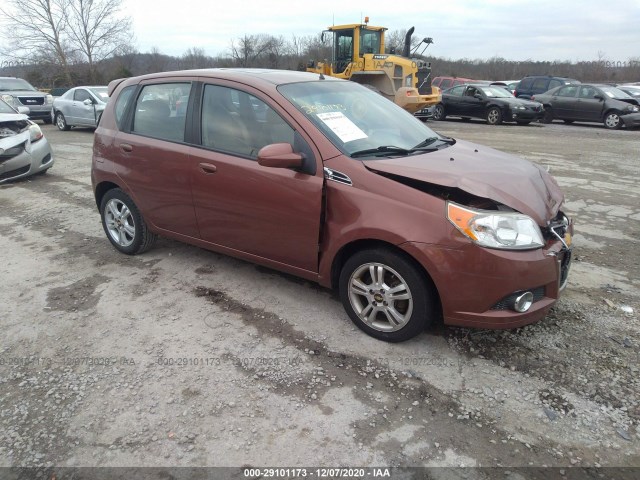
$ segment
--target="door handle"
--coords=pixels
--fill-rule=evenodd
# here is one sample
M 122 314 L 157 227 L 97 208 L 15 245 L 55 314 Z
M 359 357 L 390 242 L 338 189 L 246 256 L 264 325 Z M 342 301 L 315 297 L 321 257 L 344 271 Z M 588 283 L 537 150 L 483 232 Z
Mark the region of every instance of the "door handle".
M 120 143 L 120 148 L 125 152 L 132 152 L 133 148 L 133 146 L 128 144 L 122 143 L 121 145 Z
M 217 169 L 215 165 L 207 163 L 200 163 L 199 165 L 201 170 L 206 174 L 211 174 L 216 173 Z

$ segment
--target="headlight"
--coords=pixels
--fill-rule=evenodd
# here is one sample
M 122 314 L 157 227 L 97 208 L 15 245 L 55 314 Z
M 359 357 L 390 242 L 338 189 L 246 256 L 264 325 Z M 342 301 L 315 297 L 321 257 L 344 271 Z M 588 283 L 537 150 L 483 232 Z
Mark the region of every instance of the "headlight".
M 460 232 L 477 244 L 485 247 L 510 250 L 531 249 L 542 247 L 544 243 L 540 229 L 536 223 L 529 216 L 518 213 L 503 212 L 488 210 L 471 209 L 451 202 L 447 202 L 447 218 Z
M 5 94 L 3 95 L 2 96 L 2 100 L 3 100 L 9 105 L 14 108 L 16 108 L 20 105 L 19 104 L 15 98 L 11 95 Z
M 632 112 L 637 112 L 640 110 L 638 106 L 634 105 L 630 105 L 626 107 L 625 106 L 625 111 Z
M 37 124 L 34 123 L 29 126 L 30 140 L 32 143 L 37 141 L 43 138 L 43 134 L 40 128 Z
M 47 94 L 46 97 L 46 104 L 48 105 L 52 105 L 53 103 L 53 96 L 49 94 Z
M 512 105 L 511 108 L 513 110 L 525 110 L 525 107 L 521 105 Z

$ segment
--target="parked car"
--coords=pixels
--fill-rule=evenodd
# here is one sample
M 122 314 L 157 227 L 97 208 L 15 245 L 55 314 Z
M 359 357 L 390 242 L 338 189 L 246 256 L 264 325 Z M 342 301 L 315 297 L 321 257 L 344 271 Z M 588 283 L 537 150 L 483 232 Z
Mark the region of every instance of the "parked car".
M 616 88 L 618 88 L 624 92 L 631 96 L 637 100 L 640 100 L 640 85 L 631 85 L 623 84 L 625 85 L 620 85 Z
M 39 126 L 27 117 L 28 107 L 21 106 L 16 109 L 0 99 L 0 183 L 3 183 L 36 174 L 44 173 L 53 166 L 54 161 L 50 147 Z
M 60 130 L 67 131 L 74 127 L 96 127 L 108 101 L 107 86 L 81 86 L 70 89 L 60 97 L 55 98 L 51 112 L 51 118 L 56 125 Z
M 475 83 L 476 80 L 465 78 L 459 77 L 455 77 L 439 76 L 432 79 L 431 85 L 440 88 L 440 90 L 445 90 L 453 86 L 468 83 Z
M 567 280 L 571 256 L 572 223 L 561 210 L 564 198 L 558 186 L 545 169 L 520 158 L 482 146 L 441 136 L 384 97 L 356 83 L 309 73 L 268 70 L 213 69 L 196 71 L 164 72 L 110 82 L 110 98 L 94 136 L 92 183 L 104 230 L 110 243 L 123 254 L 142 254 L 159 234 L 260 264 L 336 288 L 353 323 L 373 337 L 388 341 L 403 341 L 421 332 L 429 324 L 441 316 L 446 324 L 473 327 L 511 328 L 539 321 L 554 304 Z M 149 94 L 173 90 L 179 84 L 191 97 L 184 117 L 173 116 L 168 101 L 161 94 L 145 101 Z M 264 122 L 256 114 L 257 103 L 266 111 Z
M 0 98 L 12 107 L 16 108 L 24 106 L 29 108 L 29 119 L 34 120 L 38 119 L 46 123 L 51 123 L 50 111 L 54 98 L 50 95 L 39 91 L 25 80 L 14 77 L 0 77 Z
M 474 84 L 467 84 L 454 87 L 442 93 L 442 102 L 434 107 L 433 120 L 443 120 L 448 116 L 457 116 L 465 119 L 474 118 L 486 119 L 488 124 L 495 125 L 505 122 L 515 122 L 523 126 L 542 117 L 543 109 L 541 103 L 516 98 L 502 87 L 497 86 Z
M 581 83 L 577 80 L 565 77 L 543 76 L 528 76 L 521 79 L 513 94 L 518 98 L 530 99 L 534 96 L 548 91 L 562 85 Z
M 593 122 L 602 122 L 607 129 L 618 129 L 624 124 L 629 127 L 640 126 L 640 110 L 638 101 L 618 88 L 607 85 L 593 84 L 582 84 L 580 85 L 567 85 L 555 88 L 545 94 L 536 95 L 535 99 L 543 104 L 545 109 L 544 122 L 549 123 L 556 119 L 564 120 L 566 124 L 574 121 Z
M 490 85 L 494 86 L 495 85 L 504 87 L 507 90 L 513 95 L 520 81 L 518 80 L 504 80 L 502 81 L 495 81 L 490 83 Z

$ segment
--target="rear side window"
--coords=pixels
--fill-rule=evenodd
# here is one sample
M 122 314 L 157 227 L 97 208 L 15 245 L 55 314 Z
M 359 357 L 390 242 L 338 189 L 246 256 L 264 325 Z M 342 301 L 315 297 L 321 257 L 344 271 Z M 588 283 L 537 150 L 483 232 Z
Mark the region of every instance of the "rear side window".
M 136 87 L 132 85 L 124 88 L 120 93 L 116 101 L 115 106 L 115 112 L 116 122 L 119 129 L 122 129 L 123 116 L 126 110 L 130 98 Z
M 518 90 L 529 90 L 533 81 L 533 79 L 529 79 L 531 78 L 527 79 L 523 79 L 519 84 L 517 87 Z
M 549 89 L 552 89 L 559 86 L 564 84 L 565 83 L 559 80 L 553 79 L 552 79 L 549 84 Z
M 191 83 L 167 83 L 148 85 L 142 88 L 136 102 L 132 132 L 139 134 L 164 140 L 180 142 L 184 141 L 186 117 L 186 109 L 177 109 L 176 104 L 178 99 L 189 96 L 191 88 Z
M 578 86 L 574 85 L 568 85 L 562 88 L 561 88 L 557 91 L 556 95 L 560 97 L 575 97 L 576 94 L 578 90 Z
M 533 92 L 538 93 L 542 93 L 548 90 L 547 85 L 548 87 L 548 79 L 544 78 L 539 78 L 535 80 L 534 81 L 531 88 Z
M 213 85 L 206 85 L 204 90 L 201 121 L 202 129 L 202 146 L 236 155 L 257 159 L 258 150 L 267 145 L 277 143 L 285 143 L 294 144 L 294 129 L 281 118 L 279 114 L 260 99 L 242 91 L 231 88 Z
M 464 86 L 457 86 L 453 88 L 452 88 L 446 92 L 450 95 L 457 96 L 462 96 L 465 88 Z
M 444 90 L 450 87 L 453 83 L 452 79 L 443 79 L 440 84 L 440 89 Z

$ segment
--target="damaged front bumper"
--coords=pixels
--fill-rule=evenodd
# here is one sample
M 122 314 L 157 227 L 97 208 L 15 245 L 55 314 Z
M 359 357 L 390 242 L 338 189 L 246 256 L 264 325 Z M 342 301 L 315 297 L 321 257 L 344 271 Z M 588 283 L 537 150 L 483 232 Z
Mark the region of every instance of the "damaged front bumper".
M 556 302 L 567 283 L 571 262 L 571 240 L 574 225 L 570 222 L 560 235 L 549 234 L 545 247 L 536 250 L 512 251 L 485 248 L 469 243 L 460 248 L 455 248 L 412 242 L 401 245 L 403 249 L 420 261 L 432 277 L 441 300 L 444 324 L 465 327 L 498 329 L 515 328 L 540 321 Z M 523 305 L 523 298 L 527 300 L 524 311 L 518 311 Z
M 2 138 L 0 138 L 0 184 L 39 173 L 46 170 L 52 166 L 54 162 L 52 151 L 47 141 L 44 137 L 34 142 L 30 142 L 30 136 L 28 130 L 18 134 Z

